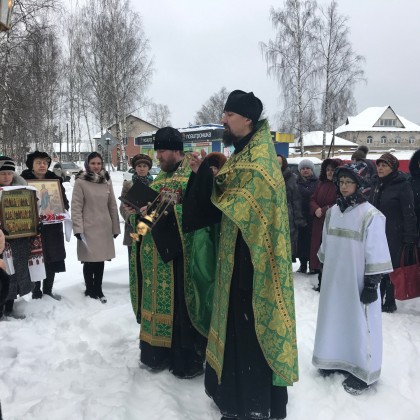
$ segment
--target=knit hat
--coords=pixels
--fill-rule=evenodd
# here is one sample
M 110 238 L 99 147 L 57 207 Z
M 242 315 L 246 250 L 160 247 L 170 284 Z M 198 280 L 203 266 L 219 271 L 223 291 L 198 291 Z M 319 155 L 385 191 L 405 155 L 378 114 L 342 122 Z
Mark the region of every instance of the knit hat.
M 399 165 L 399 161 L 395 156 L 390 153 L 386 153 L 382 155 L 376 160 L 376 164 L 377 164 L 381 161 L 382 161 L 388 165 L 392 170 L 393 172 L 398 170 Z
M 32 170 L 33 168 L 33 163 L 35 159 L 40 159 L 47 160 L 48 164 L 48 168 L 50 166 L 51 162 L 51 157 L 45 152 L 41 152 L 37 150 L 36 151 L 27 155 L 27 158 L 25 163 L 29 170 Z
M 219 152 L 213 152 L 208 154 L 205 158 L 208 162 L 209 166 L 213 166 L 219 169 L 220 170 L 225 163 L 227 159 L 227 158 L 223 153 Z
M 298 165 L 298 169 L 299 171 L 303 168 L 309 168 L 314 172 L 315 167 L 313 162 L 311 160 L 307 159 L 303 159 Z
M 353 181 L 357 183 L 357 191 L 365 197 L 370 190 L 371 186 L 368 179 L 368 165 L 363 161 L 359 161 L 359 162 L 347 164 L 337 167 L 334 172 L 333 178 L 333 182 L 337 188 L 337 192 L 339 192 L 339 178 L 343 176 L 350 177 Z
M 15 171 L 15 162 L 10 158 L 6 156 L 0 156 L 0 171 Z
M 257 123 L 261 115 L 263 108 L 262 103 L 260 99 L 254 96 L 253 92 L 247 93 L 241 90 L 233 90 L 228 97 L 226 103 L 224 107 L 224 111 L 233 112 L 238 114 L 246 118 L 251 119 L 254 125 Z
M 146 164 L 149 168 L 149 171 L 152 167 L 152 160 L 148 155 L 142 154 L 141 153 L 136 155 L 131 158 L 131 164 L 133 169 L 135 169 L 138 164 L 142 163 Z
M 365 145 L 360 145 L 357 150 L 358 151 L 364 154 L 363 158 L 366 158 L 369 151 L 369 148 Z
M 85 160 L 84 164 L 85 170 L 89 172 L 89 164 L 90 160 L 91 160 L 97 157 L 100 158 L 103 167 L 103 159 L 101 155 L 97 152 L 91 152 L 87 157 Z
M 156 131 L 154 141 L 154 150 L 176 150 L 183 151 L 183 137 L 179 131 L 171 127 L 165 127 Z

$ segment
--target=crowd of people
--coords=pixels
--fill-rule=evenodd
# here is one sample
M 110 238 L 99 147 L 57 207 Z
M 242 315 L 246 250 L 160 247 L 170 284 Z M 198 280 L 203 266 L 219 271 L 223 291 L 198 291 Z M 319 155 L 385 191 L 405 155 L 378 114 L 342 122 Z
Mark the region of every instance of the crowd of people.
M 187 379 L 203 374 L 205 391 L 218 407 L 223 419 L 279 419 L 287 416 L 288 387 L 298 380 L 297 345 L 292 261 L 300 260 L 299 273 L 318 275 L 319 306 L 312 363 L 322 376 L 344 374 L 344 390 L 356 396 L 372 386 L 380 377 L 382 358 L 381 312 L 397 311 L 390 274 L 419 244 L 420 188 L 420 149 L 411 158 L 409 179 L 398 171 L 399 159 L 387 152 L 374 162 L 366 158 L 367 148 L 361 147 L 355 152 L 351 164 L 335 159 L 324 159 L 318 179 L 312 160 L 304 159 L 299 163 L 297 176 L 289 170 L 286 156 L 276 154 L 267 120 L 259 120 L 264 106 L 252 92 L 235 90 L 228 96 L 221 121 L 224 126 L 223 144 L 234 147 L 229 160 L 221 153 L 185 152 L 182 134 L 172 127 L 161 128 L 155 133 L 154 148 L 161 170 L 155 180 L 149 174 L 153 162 L 148 155 L 138 154 L 132 158 L 133 180 L 124 182 L 119 210 L 124 222 L 124 243 L 128 251 L 130 296 L 136 320 L 140 325 L 140 362 L 152 371 L 169 370 L 176 378 Z M 76 175 L 71 204 L 71 215 L 78 259 L 82 263 L 86 297 L 107 303 L 102 288 L 104 263 L 115 257 L 114 240 L 120 233 L 118 210 L 111 180 L 99 153 L 93 152 L 86 159 L 84 169 Z M 40 299 L 46 295 L 56 300 L 62 299 L 53 289 L 55 274 L 66 270 L 63 227 L 60 220 L 41 221 L 36 236 L 8 239 L 0 230 L 0 248 L 4 250 L 0 268 L 0 318 L 22 317 L 12 311 L 15 298 L 32 292 L 32 299 Z M 51 157 L 46 153 L 37 151 L 27 156 L 26 168 L 19 177 L 15 172 L 15 162 L 7 156 L 0 156 L 0 186 L 27 186 L 27 180 L 59 180 L 65 211 L 70 207 L 60 178 L 50 171 Z M 30 260 L 42 254 L 43 270 L 30 270 Z

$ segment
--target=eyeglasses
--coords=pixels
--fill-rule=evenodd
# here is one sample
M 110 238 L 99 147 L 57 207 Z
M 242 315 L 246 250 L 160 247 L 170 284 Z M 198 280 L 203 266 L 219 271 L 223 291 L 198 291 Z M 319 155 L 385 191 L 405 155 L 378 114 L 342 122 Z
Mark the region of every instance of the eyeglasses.
M 350 181 L 339 181 L 339 185 L 342 186 L 346 186 L 356 184 L 356 182 Z

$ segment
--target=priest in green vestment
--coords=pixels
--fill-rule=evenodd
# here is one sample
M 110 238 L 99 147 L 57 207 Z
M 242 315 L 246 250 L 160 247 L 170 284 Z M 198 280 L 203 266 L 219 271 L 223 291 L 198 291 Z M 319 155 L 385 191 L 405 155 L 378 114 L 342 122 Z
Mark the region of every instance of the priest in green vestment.
M 298 369 L 293 279 L 289 228 L 285 186 L 272 141 L 267 120 L 258 121 L 262 112 L 262 102 L 251 93 L 235 90 L 228 96 L 221 122 L 224 126 L 224 144 L 234 146 L 234 152 L 217 175 L 213 177 L 210 169 L 197 153 L 193 154 L 190 164 L 201 190 L 212 190 L 211 201 L 220 214 L 221 220 L 219 243 L 219 255 L 214 288 L 213 308 L 209 329 L 206 357 L 205 387 L 207 393 L 218 406 L 224 418 L 265 419 L 286 417 L 287 387 L 298 381 Z M 206 222 L 202 220 L 197 225 L 203 226 Z M 202 212 L 198 212 L 197 219 L 201 217 Z
M 191 171 L 184 157 L 182 136 L 179 131 L 171 127 L 166 127 L 158 130 L 155 135 L 154 144 L 156 156 L 160 163 L 161 171 L 150 186 L 159 196 L 158 201 L 171 203 L 162 216 L 151 228 L 151 232 L 140 238 L 133 248 L 131 258 L 133 268 L 130 272 L 130 291 L 133 308 L 140 326 L 140 359 L 143 364 L 154 370 L 168 369 L 178 378 L 191 378 L 203 373 L 205 338 L 194 328 L 187 309 L 184 280 L 184 273 L 186 265 L 185 256 L 185 248 L 189 249 L 190 234 L 184 235 L 181 228 L 183 201 L 183 197 Z M 136 232 L 136 217 L 132 214 L 131 221 Z M 137 260 L 136 247 L 140 247 Z M 153 207 L 147 211 L 153 211 Z

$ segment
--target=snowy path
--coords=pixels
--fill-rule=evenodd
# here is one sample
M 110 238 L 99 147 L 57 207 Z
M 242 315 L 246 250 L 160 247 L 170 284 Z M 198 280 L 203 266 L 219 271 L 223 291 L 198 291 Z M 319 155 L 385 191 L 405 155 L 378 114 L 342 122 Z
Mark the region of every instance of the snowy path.
M 25 314 L 27 318 L 21 321 L 13 320 L 0 323 L 0 391 L 4 420 L 200 420 L 215 420 L 220 418 L 219 412 L 204 392 L 203 377 L 180 381 L 167 372 L 153 373 L 139 366 L 138 329 L 129 300 L 127 262 L 127 252 L 120 235 L 116 240 L 117 258 L 105 265 L 104 290 L 109 302 L 105 305 L 84 297 L 82 265 L 76 261 L 76 239 L 67 244 L 66 273 L 57 274 L 55 288 L 64 297 L 60 303 L 47 297 L 35 302 L 26 296 L 15 303 L 17 311 Z M 342 375 L 321 378 L 311 364 L 318 300 L 318 294 L 311 289 L 317 277 L 295 274 L 296 303 L 300 380 L 289 391 L 288 420 L 354 420 L 358 419 L 381 420 L 420 420 L 420 299 L 398 303 L 398 312 L 383 315 L 384 351 L 382 375 L 378 384 L 364 395 L 354 397 L 344 392 L 341 386 Z M 122 175 L 115 172 L 112 176 L 117 197 L 122 187 Z M 66 183 L 67 194 L 70 200 L 72 187 Z

